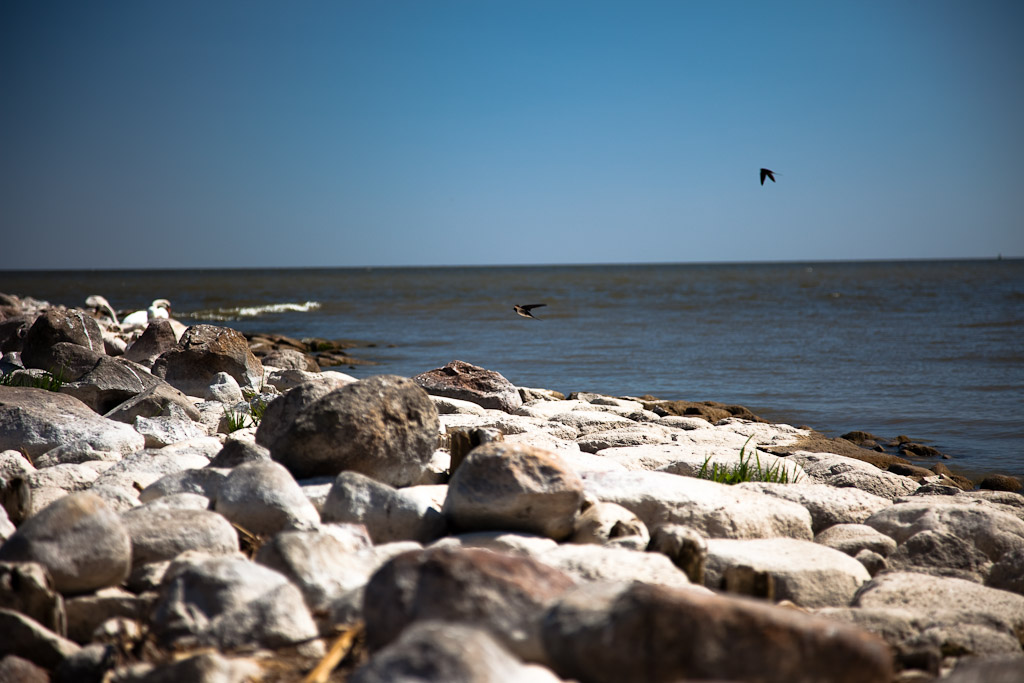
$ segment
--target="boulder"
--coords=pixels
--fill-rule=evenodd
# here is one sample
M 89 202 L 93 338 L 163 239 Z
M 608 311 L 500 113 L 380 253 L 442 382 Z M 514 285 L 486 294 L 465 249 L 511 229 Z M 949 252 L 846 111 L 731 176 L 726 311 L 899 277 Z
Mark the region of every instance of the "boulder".
M 810 515 L 806 508 L 796 503 L 710 481 L 658 472 L 640 471 L 592 471 L 581 474 L 587 494 L 599 500 L 616 503 L 632 511 L 650 528 L 667 523 L 681 524 L 692 527 L 707 538 L 767 538 L 780 536 L 808 540 L 813 538 Z
M 813 541 L 855 557 L 863 550 L 868 550 L 885 557 L 891 555 L 895 550 L 897 546 L 896 542 L 890 537 L 869 526 L 862 524 L 837 524 L 827 528 L 816 535 Z
M 164 353 L 174 348 L 177 344 L 177 339 L 171 324 L 168 319 L 157 319 L 148 323 L 146 328 L 139 337 L 126 348 L 124 354 L 125 359 L 136 362 L 148 368 L 152 367 L 156 359 Z
M 920 485 L 910 478 L 884 471 L 867 462 L 850 457 L 828 453 L 811 453 L 797 450 L 788 457 L 801 465 L 808 476 L 812 481 L 836 487 L 850 487 L 892 500 L 913 493 Z
M 417 482 L 428 467 L 438 442 L 439 427 L 436 409 L 425 392 L 408 379 L 389 375 L 380 375 L 349 384 L 320 397 L 302 411 L 303 396 L 315 392 L 299 387 L 284 396 L 289 403 L 281 409 L 284 415 L 296 411 L 295 417 L 278 438 L 272 438 L 264 426 L 276 416 L 269 411 L 283 399 L 271 403 L 256 434 L 256 440 L 270 449 L 273 459 L 283 464 L 297 478 L 336 475 L 343 471 L 355 471 L 393 486 L 406 486 Z M 301 390 L 300 400 L 289 400 L 293 393 Z M 269 427 L 275 431 L 281 427 Z
M 159 381 L 109 410 L 104 416 L 110 419 L 132 425 L 138 416 L 149 418 L 172 415 L 174 411 L 180 410 L 190 420 L 199 421 L 201 416 L 199 411 L 196 407 L 182 392 L 163 381 Z
M 167 496 L 182 494 L 197 494 L 211 501 L 216 499 L 221 487 L 229 474 L 228 470 L 215 467 L 211 466 L 198 469 L 187 469 L 165 475 L 143 489 L 139 494 L 139 500 L 143 503 L 149 503 Z
M 654 528 L 647 551 L 659 553 L 668 557 L 671 562 L 685 573 L 691 583 L 703 586 L 708 552 L 707 540 L 696 530 L 686 526 L 677 524 L 663 524 Z
M 573 580 L 560 571 L 530 558 L 499 554 L 487 550 L 437 548 L 404 553 L 392 559 L 374 574 L 366 588 L 364 613 L 367 643 L 371 650 L 377 650 L 396 640 L 407 627 L 418 621 L 435 620 L 478 626 L 487 630 L 519 657 L 528 661 L 543 662 L 545 655 L 540 636 L 540 618 L 545 607 L 573 585 Z
M 60 392 L 74 396 L 101 415 L 109 412 L 124 402 L 163 382 L 151 374 L 143 367 L 119 358 L 101 357 L 94 367 L 73 382 L 66 383 L 60 388 Z
M 1019 478 L 1007 475 L 994 474 L 985 476 L 979 484 L 979 488 L 987 490 L 1014 492 L 1019 492 L 1024 486 Z
M 485 444 L 473 450 L 451 476 L 444 512 L 453 527 L 464 530 L 497 530 L 520 531 L 548 536 L 556 540 L 565 539 L 573 533 L 576 517 L 583 503 L 583 482 L 555 453 L 540 449 L 499 442 Z
M 44 566 L 52 578 L 54 588 L 65 594 L 81 593 L 117 584 L 126 578 L 131 564 L 131 543 L 127 530 L 117 514 L 97 496 L 88 491 L 68 495 L 56 501 L 23 523 L 18 529 L 0 548 L 0 562 L 36 562 Z
M 181 553 L 190 550 L 202 551 L 210 555 L 224 555 L 237 552 L 239 548 L 237 533 L 228 520 L 219 514 L 205 510 L 183 509 L 143 505 L 122 513 L 121 518 L 132 542 L 132 569 L 144 564 L 171 560 Z
M 382 649 L 352 674 L 350 683 L 392 683 L 398 681 L 425 683 L 557 683 L 561 680 L 544 668 L 534 665 L 524 665 L 503 647 L 485 630 L 464 625 L 428 621 L 410 625 L 395 642 Z
M 0 386 L 0 450 L 13 449 L 24 451 L 30 458 L 40 455 L 54 448 L 74 442 L 80 442 L 98 451 L 112 451 L 128 455 L 144 447 L 144 437 L 127 425 L 101 417 L 76 398 L 42 389 Z
M 854 488 L 841 488 L 817 483 L 784 484 L 761 482 L 746 482 L 737 485 L 738 489 L 750 490 L 802 504 L 810 512 L 812 520 L 812 529 L 816 535 L 831 526 L 839 524 L 860 524 L 874 513 L 893 505 L 891 500 Z
M 513 412 L 522 404 L 518 389 L 498 372 L 485 369 L 460 360 L 455 360 L 442 367 L 415 376 L 412 380 L 432 395 L 443 396 L 473 402 L 485 408 Z
M 67 342 L 84 347 L 99 354 L 105 354 L 102 331 L 95 319 L 80 310 L 66 310 L 58 308 L 50 308 L 40 315 L 34 322 L 24 337 L 20 358 L 27 368 L 37 368 L 48 371 L 59 372 L 59 365 L 55 365 L 56 360 L 51 353 L 51 348 L 60 342 Z
M 0 681 L 7 683 L 50 683 L 50 676 L 47 671 L 28 660 L 13 654 L 10 654 L 0 658 Z
M 231 405 L 236 404 L 244 400 L 243 394 L 238 382 L 233 376 L 225 372 L 219 372 L 214 375 L 206 389 L 203 396 L 206 400 L 215 401 Z
M 278 368 L 283 370 L 294 369 L 314 373 L 318 373 L 320 369 L 319 365 L 314 358 L 300 351 L 293 349 L 278 349 L 267 353 L 262 359 L 263 366 Z
M 692 679 L 761 681 L 767 683 L 890 683 L 892 676 L 891 654 L 883 641 L 861 630 L 802 613 L 751 601 L 644 583 L 585 583 L 562 597 L 549 609 L 543 621 L 543 639 L 554 671 L 563 678 L 589 683 L 615 683 L 632 680 L 666 683 Z
M 27 616 L 58 635 L 65 636 L 67 632 L 65 604 L 62 595 L 54 589 L 49 574 L 43 565 L 33 562 L 1 562 L 0 567 L 0 608 L 9 609 Z
M 646 549 L 650 539 L 650 534 L 645 524 L 632 512 L 614 503 L 596 502 L 586 507 L 576 520 L 574 532 L 569 541 L 579 544 L 605 544 L 613 540 L 635 537 L 642 549 Z
M 92 641 L 97 630 L 107 620 L 123 619 L 141 622 L 145 620 L 152 605 L 152 595 L 139 596 L 117 587 L 103 589 L 94 593 L 69 598 L 65 603 L 68 622 L 68 638 L 83 645 Z
M 582 545 L 567 543 L 551 549 L 537 557 L 540 561 L 564 572 L 578 582 L 621 581 L 636 581 L 676 587 L 691 587 L 687 576 L 664 555 L 615 546 Z
M 316 625 L 304 603 L 301 591 L 282 574 L 238 556 L 210 557 L 193 551 L 179 555 L 165 575 L 153 613 L 151 625 L 158 644 L 163 647 L 170 648 L 187 644 L 194 647 L 211 647 L 223 650 L 249 647 L 274 648 L 297 646 L 308 655 L 317 656 L 324 654 L 322 644 L 314 639 L 318 634 Z
M 768 597 L 777 600 L 788 600 L 799 606 L 809 608 L 849 605 L 859 587 L 871 579 L 870 575 L 862 564 L 846 554 L 819 544 L 797 539 L 780 538 L 743 540 L 733 539 L 709 539 L 704 584 L 713 589 L 732 590 L 730 570 L 736 568 L 750 569 L 755 573 L 770 576 L 773 589 Z
M 8 609 L 0 608 L 0 632 L 5 635 L 0 640 L 0 659 L 10 655 L 16 655 L 44 669 L 51 670 L 55 668 L 65 659 L 74 655 L 80 648 L 77 644 L 49 630 L 29 617 Z
M 233 523 L 256 535 L 271 535 L 284 530 L 298 530 L 315 528 L 320 522 L 319 514 L 304 494 L 288 470 L 278 463 L 259 461 L 242 464 L 234 468 L 220 487 L 213 508 Z
M 133 422 L 133 428 L 145 438 L 145 448 L 161 448 L 165 446 L 206 436 L 207 432 L 201 425 L 187 418 L 183 413 L 173 414 L 176 410 L 172 409 L 172 415 L 149 418 L 138 415 Z
M 576 440 L 582 452 L 594 453 L 611 448 L 628 447 L 667 443 L 672 440 L 672 432 L 667 428 L 652 424 L 632 424 L 601 431 L 590 432 Z
M 153 363 L 153 374 L 163 379 L 186 394 L 192 396 L 204 396 L 207 388 L 219 372 L 227 372 L 243 387 L 258 387 L 264 375 L 261 363 L 252 353 L 244 336 L 236 330 L 209 325 L 196 325 L 187 329 L 176 346 L 163 354 Z
M 397 489 L 355 472 L 342 472 L 335 479 L 322 509 L 322 519 L 326 522 L 360 523 L 364 525 L 376 544 L 405 540 L 411 540 L 427 543 L 445 534 L 446 522 L 440 505 L 405 494 L 408 489 Z

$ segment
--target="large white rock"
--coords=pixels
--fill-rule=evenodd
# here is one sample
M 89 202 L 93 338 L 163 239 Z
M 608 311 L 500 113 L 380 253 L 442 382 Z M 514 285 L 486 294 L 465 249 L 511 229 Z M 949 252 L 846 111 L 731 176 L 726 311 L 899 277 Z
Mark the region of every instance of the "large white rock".
M 807 508 L 811 512 L 813 528 L 816 533 L 836 524 L 860 524 L 874 513 L 892 506 L 891 500 L 854 488 L 841 488 L 805 481 L 798 484 L 783 484 L 763 482 L 750 482 L 738 484 L 739 488 L 758 492 L 796 502 Z
M 897 544 L 892 538 L 864 524 L 838 524 L 829 527 L 815 536 L 815 542 L 843 552 L 851 556 L 855 556 L 863 550 L 868 550 L 884 557 L 895 551 Z
M 848 606 L 860 586 L 872 578 L 861 563 L 844 553 L 813 542 L 794 539 L 708 539 L 708 555 L 705 567 L 705 585 L 711 588 L 722 588 L 722 580 L 730 567 L 748 567 L 757 572 L 769 574 L 774 581 L 774 599 L 789 600 L 802 607 Z
M 692 587 L 685 573 L 673 564 L 665 555 L 609 546 L 570 544 L 560 545 L 539 556 L 540 561 L 557 568 L 579 581 L 638 581 L 675 587 Z
M 809 540 L 813 538 L 810 515 L 806 508 L 796 503 L 704 480 L 658 472 L 637 471 L 631 472 L 591 472 L 582 473 L 585 491 L 596 499 L 619 504 L 635 513 L 650 529 L 665 523 L 683 524 L 695 528 L 708 538 L 758 538 L 787 537 Z
M 919 484 L 910 478 L 884 471 L 867 462 L 844 456 L 828 453 L 812 453 L 797 451 L 788 457 L 801 465 L 808 476 L 813 481 L 837 487 L 852 487 L 891 500 L 910 494 L 919 489 Z

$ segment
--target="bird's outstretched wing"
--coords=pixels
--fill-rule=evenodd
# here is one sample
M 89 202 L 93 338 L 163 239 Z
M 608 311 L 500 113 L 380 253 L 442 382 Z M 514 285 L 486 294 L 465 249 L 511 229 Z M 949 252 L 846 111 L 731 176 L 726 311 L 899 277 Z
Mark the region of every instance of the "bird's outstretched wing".
M 773 171 L 765 168 L 760 168 L 760 184 L 763 185 L 766 178 L 770 179 L 772 182 L 776 182 Z
M 529 311 L 535 308 L 539 308 L 547 305 L 542 303 L 542 304 L 523 305 L 520 307 L 526 311 Z

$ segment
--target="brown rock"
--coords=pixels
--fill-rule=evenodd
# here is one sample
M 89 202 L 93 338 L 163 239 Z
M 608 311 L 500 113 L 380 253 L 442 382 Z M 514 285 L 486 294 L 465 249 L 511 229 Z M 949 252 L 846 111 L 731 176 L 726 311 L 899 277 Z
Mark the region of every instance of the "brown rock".
M 482 368 L 460 360 L 455 360 L 444 366 L 416 376 L 412 379 L 430 394 L 470 401 L 488 409 L 494 409 L 512 412 L 523 403 L 517 388 L 499 373 Z
M 241 387 L 257 387 L 263 379 L 263 367 L 252 353 L 244 336 L 236 330 L 209 325 L 195 325 L 186 330 L 177 346 L 161 355 L 153 364 L 153 374 L 164 379 L 174 387 L 191 396 L 203 396 L 217 372 L 225 372 L 232 376 Z
M 141 336 L 137 339 L 125 350 L 124 357 L 147 367 L 151 367 L 159 356 L 175 347 L 178 342 L 170 322 L 166 319 L 158 319 L 149 323 Z
M 395 640 L 407 626 L 417 621 L 436 620 L 469 624 L 484 628 L 517 655 L 526 660 L 542 662 L 546 659 L 540 637 L 540 619 L 545 607 L 574 585 L 572 579 L 562 572 L 528 557 L 505 555 L 482 549 L 435 548 L 404 553 L 387 562 L 371 579 L 366 588 L 364 613 L 368 646 L 374 651 Z
M 698 417 L 705 419 L 713 424 L 723 419 L 734 417 L 757 422 L 765 422 L 762 418 L 757 416 L 744 406 L 724 404 L 712 401 L 697 402 L 683 401 L 643 400 L 644 409 L 653 411 L 661 415 L 668 415 Z
M 949 457 L 933 447 L 911 442 L 901 443 L 899 450 L 900 454 L 910 457 L 925 458 L 947 458 Z
M 26 367 L 35 368 L 51 371 L 58 369 L 50 352 L 51 347 L 60 342 L 68 342 L 82 346 L 101 354 L 105 353 L 102 332 L 96 320 L 83 311 L 51 308 L 36 319 L 24 338 L 22 353 L 22 360 Z
M 892 656 L 886 643 L 864 631 L 803 613 L 758 602 L 648 584 L 586 584 L 567 594 L 550 608 L 543 622 L 543 639 L 557 674 L 586 683 L 617 683 L 630 680 L 664 683 L 693 679 L 757 681 L 767 683 L 889 683 L 892 679 Z
M 1015 477 L 1007 475 L 993 474 L 985 477 L 979 484 L 979 488 L 989 490 L 1015 492 L 1020 491 L 1024 486 L 1020 480 Z

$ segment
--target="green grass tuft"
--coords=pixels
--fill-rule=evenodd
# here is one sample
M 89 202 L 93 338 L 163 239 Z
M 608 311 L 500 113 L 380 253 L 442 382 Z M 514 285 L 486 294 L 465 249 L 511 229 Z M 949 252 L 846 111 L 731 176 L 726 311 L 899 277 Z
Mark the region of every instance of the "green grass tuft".
M 66 383 L 63 368 L 55 372 L 51 371 L 36 375 L 23 371 L 16 371 L 0 375 L 0 385 L 5 386 L 37 388 L 55 392 L 59 392 Z
M 711 455 L 705 460 L 697 477 L 729 485 L 750 481 L 756 481 L 785 484 L 790 483 L 789 472 L 783 467 L 781 462 L 776 462 L 774 466 L 762 467 L 756 447 L 753 450 L 753 458 L 745 452 L 753 436 L 746 440 L 740 452 L 739 464 L 735 466 L 728 466 L 710 463 Z

